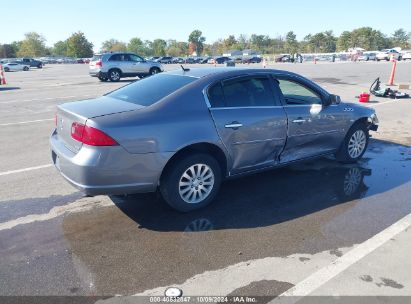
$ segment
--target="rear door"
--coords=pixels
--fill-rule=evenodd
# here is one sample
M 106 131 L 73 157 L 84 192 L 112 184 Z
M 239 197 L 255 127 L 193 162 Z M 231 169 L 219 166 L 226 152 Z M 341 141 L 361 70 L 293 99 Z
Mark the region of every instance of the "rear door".
M 340 105 L 323 106 L 323 100 L 326 96 L 297 77 L 277 77 L 279 89 L 282 94 L 281 98 L 287 115 L 288 123 L 288 127 L 287 142 L 284 150 L 281 154 L 280 159 L 281 163 L 287 162 L 310 157 L 331 152 L 337 149 L 343 137 L 347 113 L 342 110 Z
M 232 162 L 229 175 L 274 165 L 278 162 L 278 157 L 284 146 L 286 137 L 287 125 L 286 116 L 283 108 L 274 94 L 271 80 L 267 75 L 239 77 L 214 84 L 209 88 L 208 93 L 211 114 L 216 126 L 217 131 L 229 154 Z

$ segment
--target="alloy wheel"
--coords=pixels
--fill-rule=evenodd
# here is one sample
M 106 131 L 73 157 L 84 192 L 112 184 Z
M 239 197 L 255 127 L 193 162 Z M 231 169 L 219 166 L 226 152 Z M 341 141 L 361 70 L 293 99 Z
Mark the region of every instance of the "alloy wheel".
M 178 188 L 179 186 L 179 192 L 181 199 L 185 201 L 186 203 L 195 204 L 199 203 L 205 200 L 210 194 L 213 188 L 215 180 L 214 174 L 212 170 L 208 165 L 204 164 L 194 164 L 185 171 L 180 178 Z

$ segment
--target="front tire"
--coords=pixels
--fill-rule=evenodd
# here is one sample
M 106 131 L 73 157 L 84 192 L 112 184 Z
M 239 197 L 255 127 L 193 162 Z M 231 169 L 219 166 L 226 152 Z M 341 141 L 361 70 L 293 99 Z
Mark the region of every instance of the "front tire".
M 116 82 L 120 81 L 121 77 L 121 71 L 117 69 L 113 69 L 108 72 L 108 76 L 110 80 L 110 81 L 115 82 Z
M 23 70 L 24 71 L 28 71 L 30 69 L 28 67 L 24 67 Z
M 361 159 L 365 152 L 368 145 L 369 139 L 369 133 L 367 128 L 365 124 L 358 122 L 353 125 L 348 132 L 343 142 L 342 143 L 340 148 L 336 155 L 337 160 L 344 163 L 354 163 Z
M 168 167 L 161 180 L 160 185 L 160 192 L 167 203 L 173 208 L 181 212 L 188 212 L 205 207 L 213 201 L 219 189 L 222 180 L 221 173 L 221 169 L 219 163 L 212 157 L 206 154 L 192 154 L 181 158 L 176 161 Z

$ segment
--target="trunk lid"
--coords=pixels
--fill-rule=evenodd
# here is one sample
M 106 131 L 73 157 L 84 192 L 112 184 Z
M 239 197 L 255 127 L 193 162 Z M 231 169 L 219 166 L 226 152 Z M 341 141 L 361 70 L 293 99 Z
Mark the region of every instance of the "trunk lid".
M 58 139 L 71 151 L 75 153 L 79 151 L 82 146 L 82 143 L 72 138 L 71 133 L 71 127 L 74 122 L 85 124 L 87 120 L 92 118 L 137 110 L 143 108 L 143 106 L 104 96 L 99 98 L 95 99 L 72 102 L 59 105 L 57 111 L 56 124 L 56 128 Z

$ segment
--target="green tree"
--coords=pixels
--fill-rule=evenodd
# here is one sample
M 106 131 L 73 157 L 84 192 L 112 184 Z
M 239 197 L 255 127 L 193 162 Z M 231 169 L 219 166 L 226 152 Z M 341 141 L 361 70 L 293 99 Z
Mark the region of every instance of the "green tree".
M 84 34 L 84 33 L 79 31 L 79 32 L 74 33 L 68 38 L 66 42 L 67 46 L 67 56 L 79 58 L 85 58 L 92 57 L 93 55 L 93 44 L 87 40 Z
M 351 32 L 347 31 L 344 31 L 339 37 L 337 41 L 337 50 L 340 51 L 346 51 L 350 48 L 352 47 L 351 42 Z
M 148 56 L 152 54 L 152 50 L 147 46 L 151 44 L 151 42 L 147 43 L 148 42 L 143 42 L 140 38 L 136 37 L 135 37 L 131 39 L 127 45 L 127 50 L 130 52 L 135 53 L 143 57 Z
M 12 44 L 2 44 L 4 45 L 0 45 L 0 58 L 15 58 L 16 56 L 16 50 Z
M 202 36 L 202 32 L 199 30 L 195 30 L 191 32 L 187 41 L 193 44 L 198 56 L 199 56 L 202 54 L 204 47 L 203 43 L 206 41 L 206 38 Z
M 332 31 L 327 31 L 323 32 L 317 33 L 313 35 L 310 34 L 305 37 L 302 43 L 302 44 L 304 51 L 311 53 L 319 52 L 324 53 L 331 53 L 336 51 L 336 46 L 337 40 L 336 36 L 335 38 Z
M 165 40 L 161 39 L 155 39 L 152 43 L 151 45 L 154 53 L 154 56 L 164 56 L 166 55 L 166 51 L 165 51 L 167 46 L 167 42 Z
M 59 41 L 54 44 L 52 52 L 54 55 L 61 56 L 67 56 L 67 42 L 65 41 Z
M 288 53 L 293 54 L 297 52 L 299 48 L 299 45 L 295 35 L 293 31 L 291 31 L 286 34 L 285 45 L 285 49 Z
M 235 49 L 238 48 L 238 41 L 236 39 L 234 35 L 229 35 L 223 42 L 224 46 L 224 50 L 227 51 L 231 49 Z
M 127 47 L 126 43 L 119 41 L 115 39 L 112 39 L 105 41 L 102 43 L 101 52 L 116 52 L 127 51 Z
M 30 32 L 25 34 L 25 39 L 22 41 L 20 46 L 17 52 L 17 56 L 20 57 L 36 57 L 43 56 L 47 54 L 47 50 L 45 44 L 46 39 L 41 35 L 35 32 Z
M 185 42 L 178 42 L 175 40 L 168 40 L 167 43 L 167 47 L 166 52 L 168 55 L 176 57 L 181 56 L 187 55 L 188 51 L 188 44 Z
M 238 48 L 242 50 L 250 48 L 249 47 L 249 40 L 245 34 L 240 34 L 237 40 L 237 44 Z
M 410 47 L 410 43 L 411 33 L 407 33 L 403 28 L 396 30 L 393 34 L 391 38 L 392 43 L 394 47 L 400 47 L 404 49 L 406 49 Z

